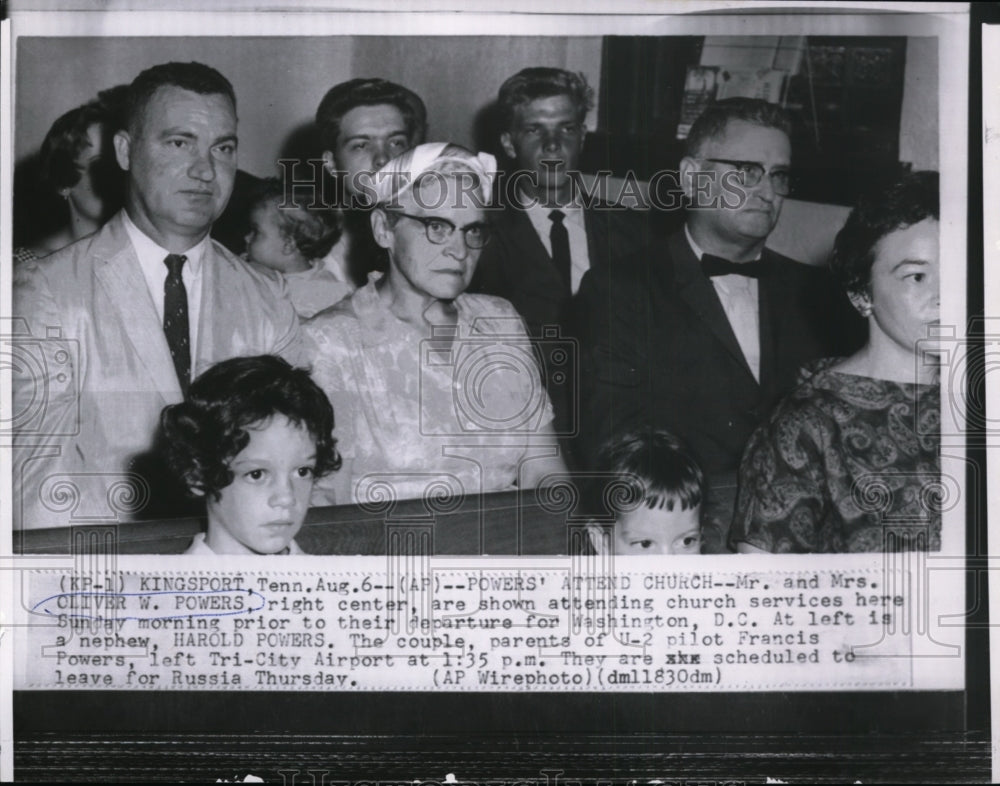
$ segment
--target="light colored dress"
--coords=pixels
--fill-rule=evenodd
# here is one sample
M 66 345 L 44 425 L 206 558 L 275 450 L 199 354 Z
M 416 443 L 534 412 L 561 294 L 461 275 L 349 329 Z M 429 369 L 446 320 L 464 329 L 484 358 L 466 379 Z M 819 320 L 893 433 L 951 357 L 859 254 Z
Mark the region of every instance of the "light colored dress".
M 752 436 L 741 463 L 738 497 L 729 539 L 734 548 L 741 541 L 770 552 L 861 552 L 911 550 L 941 550 L 941 499 L 948 494 L 942 485 L 940 465 L 940 387 L 936 384 L 907 384 L 842 373 L 831 369 L 840 359 L 826 359 L 805 370 L 808 377 Z
M 282 274 L 288 287 L 289 294 L 292 304 L 300 318 L 306 319 L 333 305 L 354 291 L 354 287 L 347 281 L 340 280 L 324 266 L 323 260 L 314 260 L 309 270 L 295 273 L 286 273 Z
M 553 414 L 522 319 L 508 301 L 492 296 L 462 294 L 454 301 L 458 314 L 457 325 L 425 337 L 393 315 L 380 298 L 375 285 L 382 274 L 371 273 L 367 284 L 332 308 L 303 323 L 308 354 L 312 359 L 313 377 L 330 398 L 334 410 L 338 451 L 351 463 L 351 502 L 378 504 L 394 499 L 471 495 L 515 488 L 521 462 L 545 453 L 532 447 L 533 437 L 552 422 Z M 346 504 L 332 498 L 332 475 L 317 481 L 312 504 Z

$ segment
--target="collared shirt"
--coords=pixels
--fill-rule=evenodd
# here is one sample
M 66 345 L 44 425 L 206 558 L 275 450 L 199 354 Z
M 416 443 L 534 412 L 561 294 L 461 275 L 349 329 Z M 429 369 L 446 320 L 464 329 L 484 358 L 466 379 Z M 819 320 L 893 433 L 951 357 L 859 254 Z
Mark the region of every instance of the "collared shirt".
M 749 367 L 757 381 L 760 381 L 760 332 L 758 283 L 757 279 L 735 274 L 721 276 L 714 276 L 710 279 Z M 692 251 L 700 261 L 704 253 L 693 238 L 687 225 L 685 225 L 685 234 Z
M 145 279 L 159 320 L 162 325 L 164 314 L 164 287 L 168 274 L 168 269 L 164 261 L 171 252 L 161 247 L 137 227 L 128 215 L 127 211 L 122 211 L 126 231 L 138 258 L 141 270 Z M 191 354 L 192 360 L 197 357 L 197 344 L 199 329 L 199 319 L 202 294 L 202 264 L 205 251 L 211 240 L 207 234 L 204 239 L 183 254 L 187 259 L 182 268 L 182 278 L 187 292 Z
M 571 262 L 571 290 L 574 295 L 579 288 L 581 280 L 590 267 L 588 244 L 583 207 L 578 204 L 568 204 L 556 208 L 544 207 L 534 199 L 528 207 L 523 208 L 550 257 L 552 253 L 550 234 L 553 223 L 549 216 L 553 209 L 558 209 L 565 214 L 563 223 L 568 232 Z
M 208 545 L 206 541 L 206 533 L 201 532 L 195 535 L 189 547 L 185 550 L 184 554 L 189 555 L 212 555 L 217 554 Z M 297 555 L 303 555 L 305 553 L 293 538 L 289 543 L 288 547 L 278 554 Z

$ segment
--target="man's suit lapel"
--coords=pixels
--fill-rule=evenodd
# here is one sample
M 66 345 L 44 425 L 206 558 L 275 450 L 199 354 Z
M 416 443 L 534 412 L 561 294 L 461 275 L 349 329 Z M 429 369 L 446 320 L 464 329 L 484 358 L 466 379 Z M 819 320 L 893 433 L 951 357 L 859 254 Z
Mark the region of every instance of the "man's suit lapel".
M 137 257 L 126 232 L 120 213 L 109 221 L 104 231 L 106 235 L 95 249 L 95 277 L 104 289 L 111 309 L 115 310 L 122 326 L 121 340 L 130 344 L 149 374 L 152 388 L 161 393 L 166 401 L 180 399 L 181 393 L 165 336 Z
M 708 328 L 737 363 L 753 378 L 753 374 L 748 365 L 713 285 L 701 271 L 700 264 L 682 231 L 674 235 L 669 241 L 671 255 L 675 268 L 674 272 L 678 295 L 681 299 Z
M 232 309 L 225 309 L 225 305 L 216 301 L 216 291 L 225 291 L 225 287 L 220 287 L 217 282 L 222 261 L 216 258 L 213 241 L 209 240 L 202 259 L 201 278 L 201 300 L 198 327 L 198 338 L 192 375 L 196 376 L 214 365 L 217 319 L 223 319 Z M 236 294 L 230 291 L 230 296 Z
M 786 303 L 796 294 L 786 291 L 784 279 L 779 279 L 776 262 L 765 248 L 762 257 L 764 272 L 758 283 L 760 338 L 760 379 L 762 388 L 768 390 L 775 382 L 778 375 L 776 337 L 781 332 L 782 303 Z
M 629 258 L 649 247 L 650 240 L 638 215 L 603 203 L 599 203 L 584 210 L 584 219 L 587 237 L 590 267 L 593 268 L 613 260 Z
M 516 261 L 517 267 L 510 282 L 512 287 L 530 292 L 535 295 L 558 302 L 562 299 L 562 285 L 551 259 L 526 212 L 519 207 L 513 206 L 505 211 L 504 219 L 506 236 L 511 248 L 510 259 Z
M 601 260 L 610 259 L 615 256 L 626 256 L 628 252 L 625 246 L 618 244 L 609 250 L 609 245 L 612 241 L 610 234 L 610 229 L 607 215 L 601 212 L 599 207 L 584 210 L 584 218 L 590 266 L 594 267 L 599 264 Z

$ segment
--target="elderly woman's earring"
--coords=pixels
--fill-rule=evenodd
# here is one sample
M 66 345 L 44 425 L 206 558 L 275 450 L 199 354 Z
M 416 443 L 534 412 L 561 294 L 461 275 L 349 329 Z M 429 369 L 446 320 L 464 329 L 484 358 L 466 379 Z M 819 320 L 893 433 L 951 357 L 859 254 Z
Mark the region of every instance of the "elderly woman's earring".
M 59 190 L 59 194 L 61 198 L 68 201 L 70 193 L 70 189 L 66 188 Z

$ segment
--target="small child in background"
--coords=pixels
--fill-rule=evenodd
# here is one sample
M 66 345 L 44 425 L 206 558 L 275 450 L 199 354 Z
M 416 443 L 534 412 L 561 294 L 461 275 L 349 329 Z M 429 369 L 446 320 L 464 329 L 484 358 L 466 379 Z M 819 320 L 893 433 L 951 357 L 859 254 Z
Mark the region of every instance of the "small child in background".
M 340 237 L 341 227 L 337 213 L 331 208 L 305 206 L 301 203 L 284 206 L 285 192 L 281 181 L 276 178 L 263 180 L 251 199 L 250 230 L 246 237 L 247 248 L 246 255 L 247 261 L 274 271 L 286 281 L 293 306 L 301 319 L 305 319 L 334 304 L 355 289 L 351 282 L 339 279 L 324 266 L 323 259 Z
M 587 525 L 590 542 L 597 554 L 625 555 L 630 554 L 662 555 L 675 554 L 699 554 L 701 545 L 701 504 L 705 496 L 705 481 L 702 471 L 685 446 L 673 435 L 663 430 L 644 433 L 631 433 L 609 440 L 600 451 L 595 469 L 598 476 L 588 481 L 585 491 L 587 508 L 596 518 Z M 612 518 L 614 523 L 602 525 L 597 521 Z
M 340 459 L 332 436 L 333 410 L 326 396 L 304 369 L 293 368 L 280 357 L 267 355 L 232 359 L 213 366 L 192 382 L 185 402 L 166 407 L 161 414 L 162 451 L 168 465 L 193 496 L 205 499 L 208 529 L 195 537 L 186 554 L 303 554 L 295 539 L 307 512 L 314 479 L 340 468 Z

